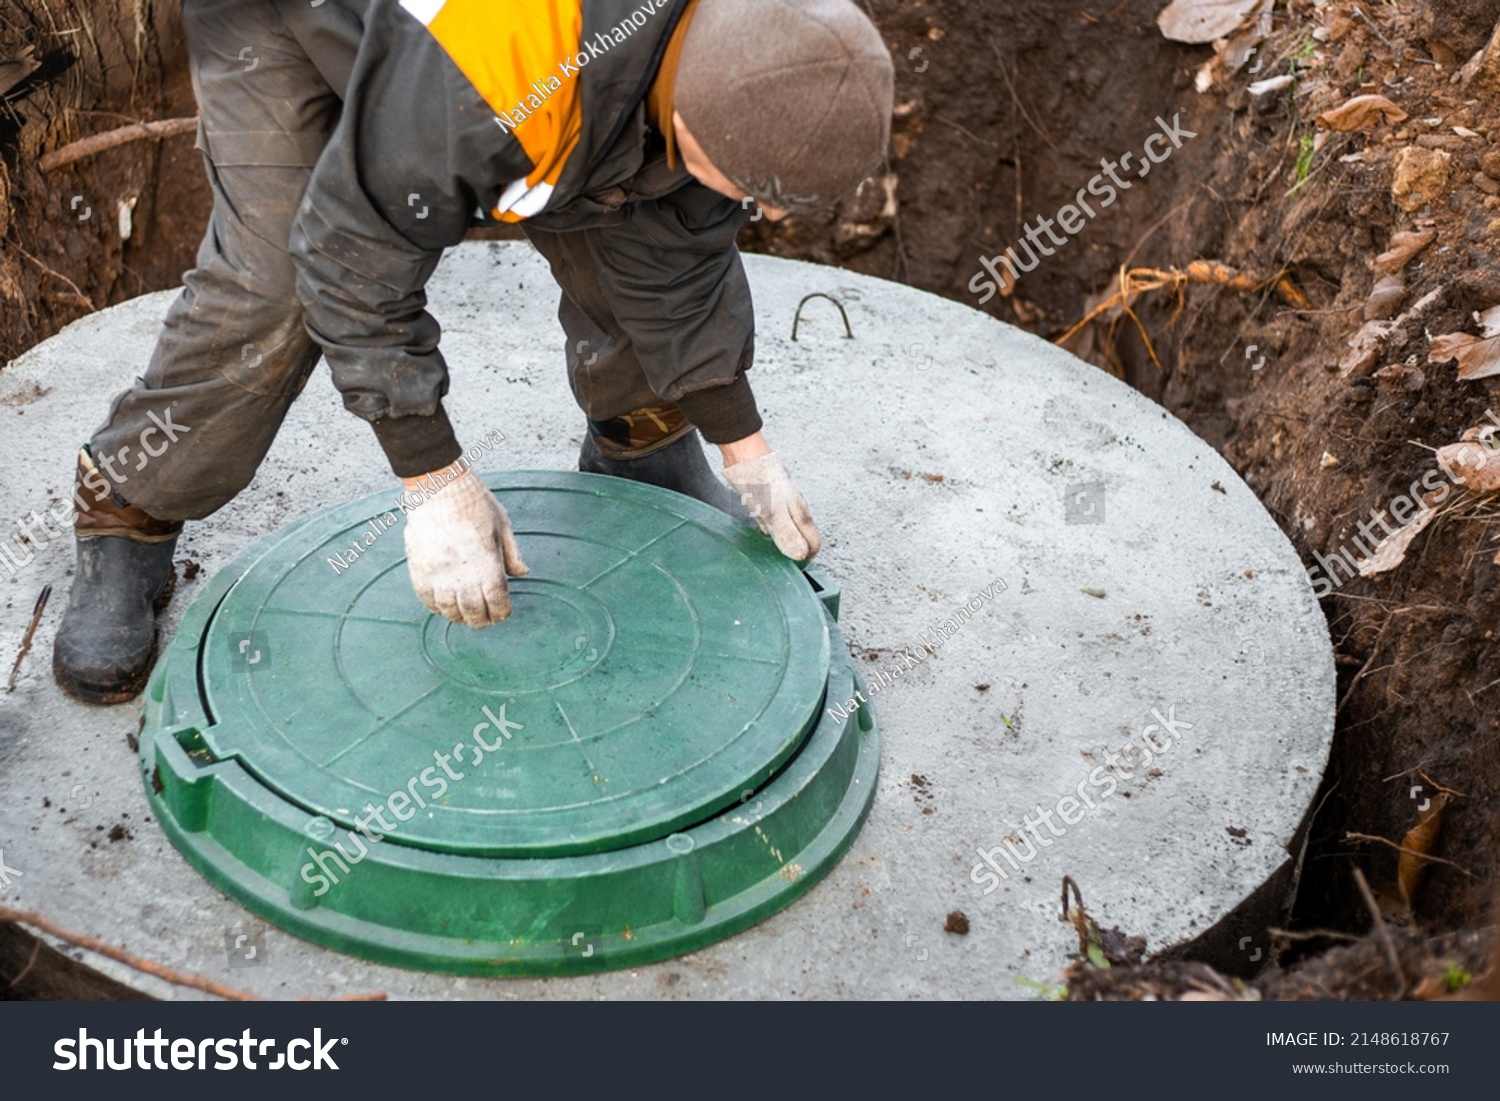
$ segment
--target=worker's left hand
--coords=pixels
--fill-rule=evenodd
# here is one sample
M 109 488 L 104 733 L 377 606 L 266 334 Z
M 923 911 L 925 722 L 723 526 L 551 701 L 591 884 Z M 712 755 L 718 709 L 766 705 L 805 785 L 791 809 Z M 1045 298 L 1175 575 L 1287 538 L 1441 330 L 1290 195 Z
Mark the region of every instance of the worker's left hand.
M 724 468 L 724 474 L 763 533 L 771 536 L 780 552 L 801 563 L 811 559 L 820 551 L 821 538 L 806 501 L 777 452 L 770 452 Z

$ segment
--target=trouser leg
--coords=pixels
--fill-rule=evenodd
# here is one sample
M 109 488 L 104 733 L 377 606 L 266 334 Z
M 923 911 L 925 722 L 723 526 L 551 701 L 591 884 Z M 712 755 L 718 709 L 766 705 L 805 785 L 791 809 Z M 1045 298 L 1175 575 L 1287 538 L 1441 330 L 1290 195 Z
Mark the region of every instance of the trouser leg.
M 339 116 L 338 98 L 269 2 L 252 0 L 184 0 L 192 76 L 200 110 L 199 144 L 213 191 L 213 211 L 193 270 L 186 276 L 143 376 L 115 399 L 107 420 L 90 441 L 94 460 L 123 499 L 157 519 L 199 519 L 221 507 L 249 483 L 321 353 L 304 328 L 288 246 L 291 227 L 315 162 Z
M 589 246 L 590 230 L 561 233 L 527 230 L 528 237 L 547 260 L 562 291 L 558 315 L 566 336 L 565 352 L 570 387 L 587 420 L 597 450 L 610 458 L 635 458 L 654 453 L 693 433 L 693 427 L 676 404 L 660 397 L 652 388 L 638 360 L 632 342 L 615 319 L 599 287 L 597 268 Z
M 180 521 L 209 515 L 249 483 L 319 354 L 304 328 L 286 243 L 311 170 L 338 115 L 338 100 L 267 0 L 186 0 L 184 14 L 200 115 L 199 142 L 213 191 L 213 210 L 194 270 L 186 276 L 143 377 L 114 401 L 107 420 L 78 462 L 76 566 L 68 607 L 54 640 L 53 666 L 56 683 L 76 698 L 101 705 L 131 699 L 143 689 L 156 655 L 156 617 L 173 590 L 173 557 Z
M 658 396 L 649 383 L 628 335 L 619 326 L 599 289 L 598 273 L 588 242 L 588 231 L 557 233 L 528 230 L 528 237 L 549 262 L 562 291 L 558 315 L 566 334 L 566 357 L 570 387 L 589 424 L 580 452 L 579 470 L 656 485 L 703 501 L 744 522 L 751 522 L 745 508 L 710 469 L 696 431 L 677 405 Z

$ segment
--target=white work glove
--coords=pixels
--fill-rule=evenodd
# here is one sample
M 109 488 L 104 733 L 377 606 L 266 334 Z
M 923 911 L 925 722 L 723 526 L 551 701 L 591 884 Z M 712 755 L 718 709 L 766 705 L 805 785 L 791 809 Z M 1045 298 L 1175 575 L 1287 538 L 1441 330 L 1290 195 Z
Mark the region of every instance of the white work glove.
M 821 548 L 821 538 L 804 497 L 778 454 L 772 451 L 767 454 L 724 468 L 725 476 L 762 532 L 770 536 L 783 554 L 796 561 L 804 562 L 814 557 Z
M 412 589 L 430 611 L 477 629 L 502 621 L 511 614 L 506 575 L 521 576 L 530 572 L 522 559 L 506 510 L 470 468 L 408 513 L 404 538 Z

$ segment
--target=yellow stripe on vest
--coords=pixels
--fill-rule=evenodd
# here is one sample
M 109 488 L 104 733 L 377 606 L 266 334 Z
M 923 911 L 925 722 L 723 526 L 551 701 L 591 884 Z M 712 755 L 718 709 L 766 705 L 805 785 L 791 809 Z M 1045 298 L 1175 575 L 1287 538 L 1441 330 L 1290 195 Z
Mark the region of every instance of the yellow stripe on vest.
M 494 216 L 515 223 L 542 210 L 581 137 L 581 98 L 579 82 L 561 66 L 578 55 L 582 30 L 581 0 L 402 0 L 402 6 L 421 21 L 497 116 L 497 125 L 514 134 L 533 165 L 531 173 L 505 188 Z

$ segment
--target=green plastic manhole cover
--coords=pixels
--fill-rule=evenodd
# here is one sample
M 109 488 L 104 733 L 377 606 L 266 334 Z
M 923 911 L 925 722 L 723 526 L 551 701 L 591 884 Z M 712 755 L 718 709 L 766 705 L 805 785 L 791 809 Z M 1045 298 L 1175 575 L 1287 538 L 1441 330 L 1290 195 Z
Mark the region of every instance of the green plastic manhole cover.
M 241 554 L 195 601 L 152 680 L 141 747 L 143 774 L 164 828 L 180 850 L 219 887 L 269 919 L 310 939 L 386 962 L 469 973 L 530 974 L 600 970 L 678 954 L 729 935 L 797 898 L 848 849 L 871 801 L 878 754 L 871 708 L 831 715 L 860 689 L 837 630 L 837 592 L 823 575 L 788 563 L 767 539 L 700 503 L 652 487 L 581 474 L 510 473 L 486 478 L 510 511 L 531 574 L 511 581 L 512 617 L 480 632 L 429 614 L 409 589 L 399 507 L 381 495 L 311 515 Z

